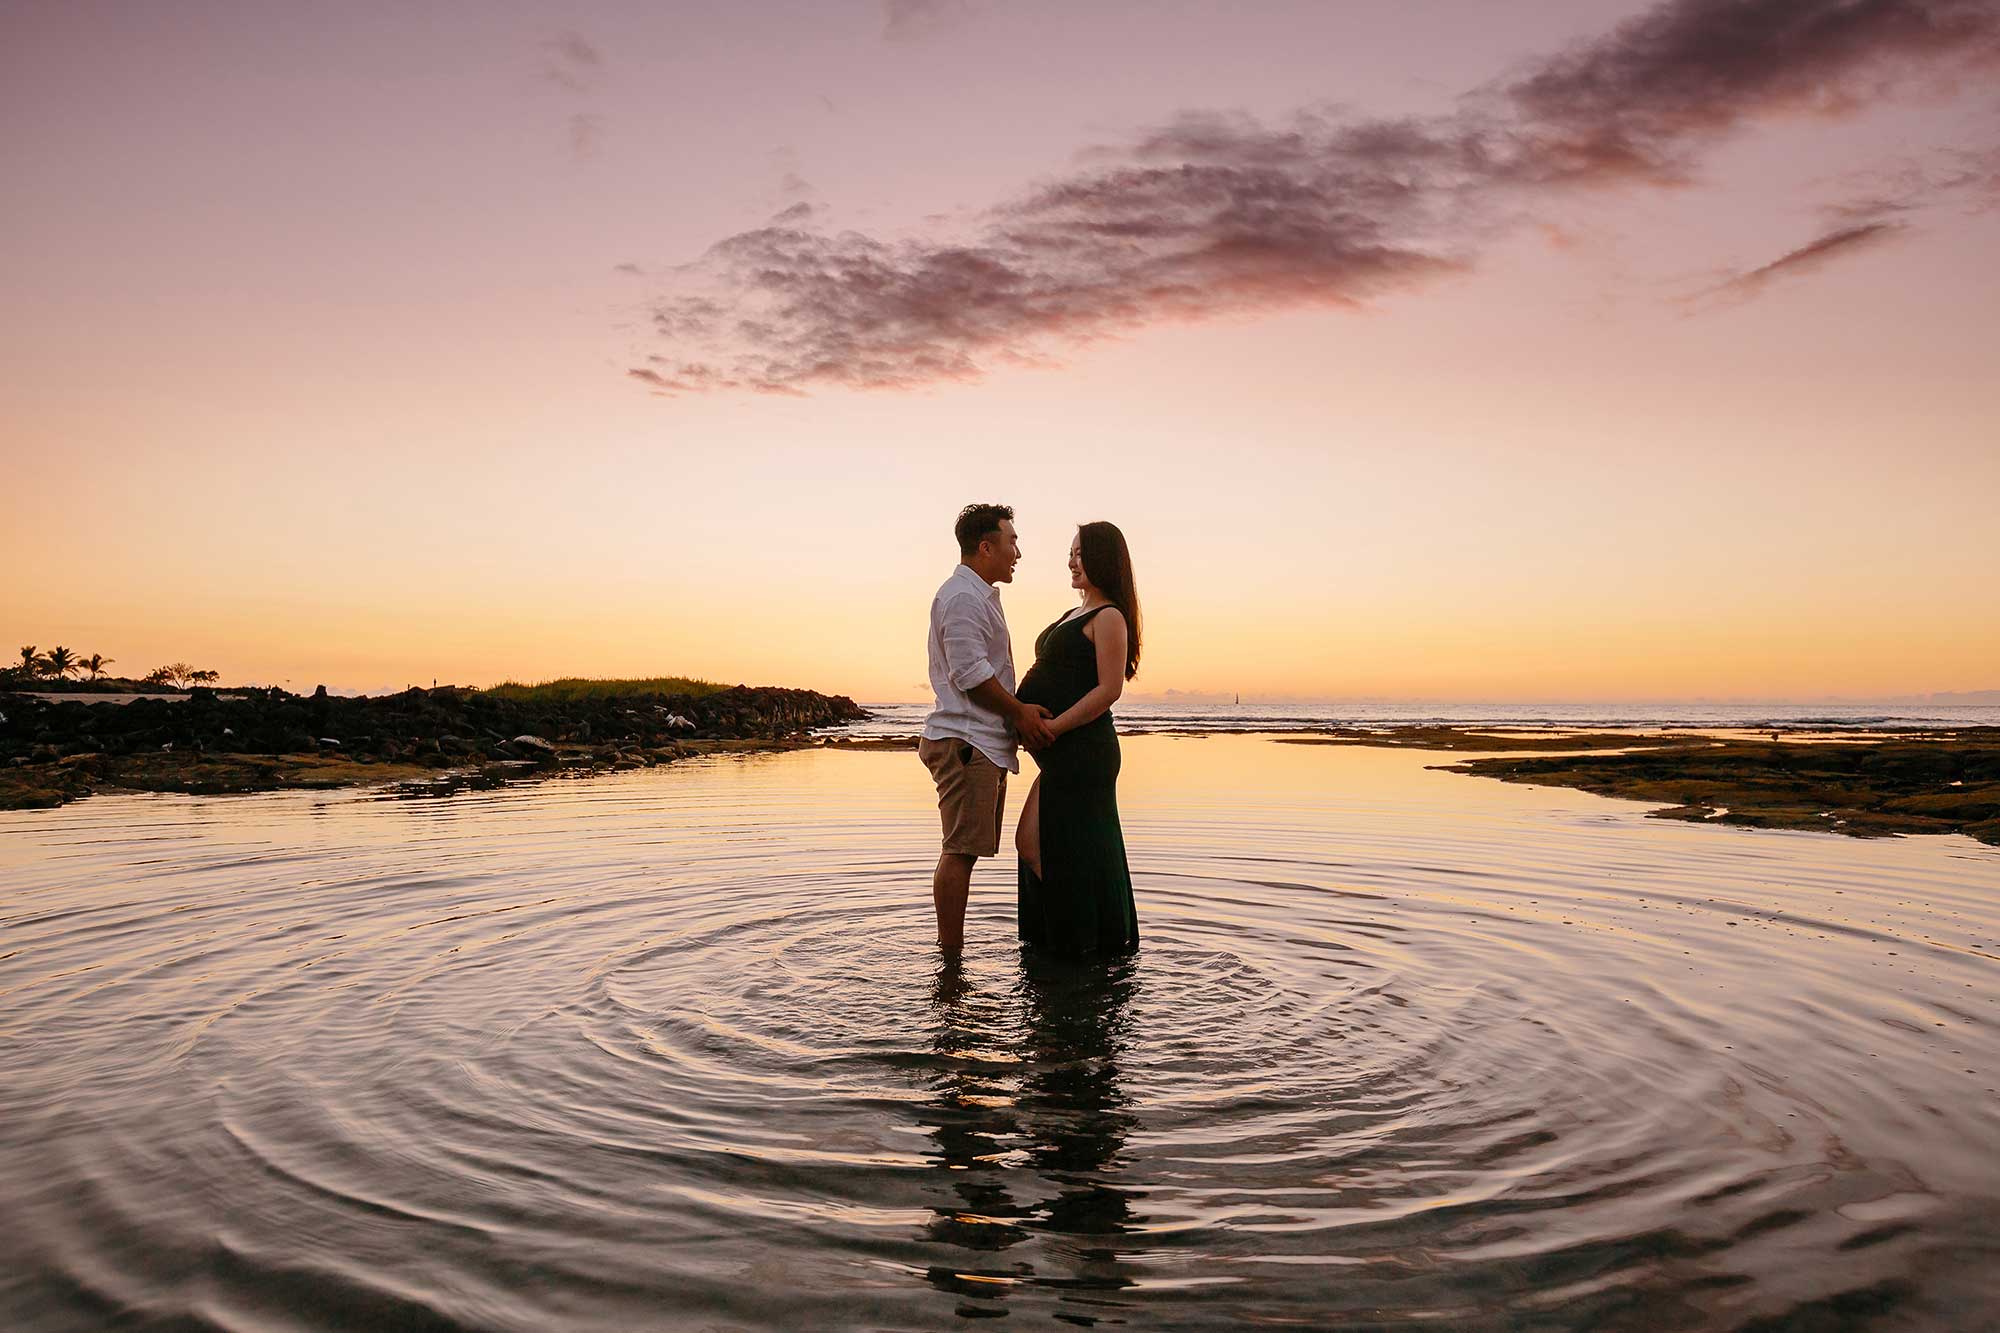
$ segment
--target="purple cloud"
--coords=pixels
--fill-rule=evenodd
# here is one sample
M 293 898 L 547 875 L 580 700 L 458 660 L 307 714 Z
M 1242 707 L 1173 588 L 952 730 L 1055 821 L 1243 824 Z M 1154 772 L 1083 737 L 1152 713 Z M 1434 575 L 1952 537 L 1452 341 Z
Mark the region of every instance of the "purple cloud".
M 1627 22 L 1602 39 L 1561 54 L 1503 90 L 1520 115 L 1518 135 L 1525 163 L 1547 174 L 1530 179 L 1631 178 L 1671 184 L 1689 180 L 1698 150 L 1758 119 L 1776 114 L 1848 115 L 1945 61 L 2000 62 L 2000 17 L 1992 0 L 1673 0 Z
M 567 31 L 555 35 L 543 43 L 542 73 L 552 83 L 568 91 L 581 93 L 591 91 L 601 78 L 603 67 L 602 55 L 578 32 Z
M 967 0 L 883 0 L 884 36 L 888 41 L 911 41 L 953 28 L 965 21 L 969 12 Z
M 1834 222 L 1850 225 L 1908 215 L 1953 199 L 1969 201 L 1973 211 L 1984 211 L 2000 202 L 2000 147 L 1983 152 L 1948 151 L 1936 154 L 1928 161 L 1905 160 L 1873 171 L 1852 174 L 1844 180 L 1849 195 L 1821 210 Z
M 977 379 L 993 364 L 1047 364 L 1057 352 L 1150 325 L 1311 306 L 1356 307 L 1469 269 L 1483 244 L 1527 207 L 1577 188 L 1689 183 L 1704 150 L 1761 119 L 1788 114 L 1845 115 L 1910 78 L 1951 65 L 2000 63 L 2000 0 L 1671 0 L 1607 33 L 1476 92 L 1448 117 L 1348 121 L 1307 113 L 1278 128 L 1242 116 L 1187 115 L 1070 174 L 986 210 L 972 235 L 895 241 L 812 229 L 796 210 L 715 244 L 652 309 L 655 331 L 675 352 L 669 373 L 632 372 L 665 393 L 731 389 L 794 393 L 816 386 L 892 389 Z M 1863 221 L 1731 282 L 1740 295 L 1884 237 L 1890 229 Z
M 1802 275 L 1822 267 L 1837 257 L 1858 252 L 1894 238 L 1907 229 L 1905 223 L 1871 222 L 1830 232 L 1759 267 L 1733 276 L 1703 294 L 1703 298 L 1719 298 L 1725 301 L 1738 302 L 1760 295 L 1775 278 Z

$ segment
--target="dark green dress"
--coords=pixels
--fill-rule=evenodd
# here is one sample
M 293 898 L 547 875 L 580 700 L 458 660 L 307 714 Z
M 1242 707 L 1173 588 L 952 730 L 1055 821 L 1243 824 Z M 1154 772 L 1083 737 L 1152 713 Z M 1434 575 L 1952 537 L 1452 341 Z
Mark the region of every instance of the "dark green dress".
M 1024 861 L 1018 869 L 1018 928 L 1021 941 L 1059 954 L 1124 954 L 1137 948 L 1138 930 L 1132 886 L 1116 801 L 1116 781 L 1122 761 L 1112 714 L 1108 712 L 1061 737 L 1033 757 L 1040 767 L 1040 836 L 1043 876 L 1037 877 Z M 1103 607 L 1049 625 L 1037 639 L 1035 663 L 1021 682 L 1016 697 L 1060 715 L 1097 685 L 1095 648 L 1082 629 Z

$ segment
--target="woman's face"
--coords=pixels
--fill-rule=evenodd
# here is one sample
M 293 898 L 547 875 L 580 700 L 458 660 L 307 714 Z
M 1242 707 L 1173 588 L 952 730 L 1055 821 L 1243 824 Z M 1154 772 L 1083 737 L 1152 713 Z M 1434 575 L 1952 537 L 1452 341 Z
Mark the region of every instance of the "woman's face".
M 1080 538 L 1073 538 L 1068 557 L 1068 564 L 1071 586 L 1081 591 L 1090 587 L 1089 582 L 1084 573 L 1080 553 Z

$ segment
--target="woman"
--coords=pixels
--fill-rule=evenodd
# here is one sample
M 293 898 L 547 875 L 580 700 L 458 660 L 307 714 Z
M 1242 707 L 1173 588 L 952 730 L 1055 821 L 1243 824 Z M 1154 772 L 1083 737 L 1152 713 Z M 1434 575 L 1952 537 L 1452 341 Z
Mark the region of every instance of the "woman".
M 1056 741 L 1032 754 L 1041 770 L 1026 799 L 1017 831 L 1020 938 L 1025 942 L 1063 954 L 1128 953 L 1138 946 L 1136 912 L 1116 802 L 1120 752 L 1110 708 L 1138 667 L 1141 634 L 1140 613 L 1126 541 L 1118 528 L 1108 522 L 1082 524 L 1068 555 L 1071 584 L 1080 594 L 1080 606 L 1045 629 L 1036 641 L 1036 660 L 1016 691 L 1020 701 L 1048 708 Z

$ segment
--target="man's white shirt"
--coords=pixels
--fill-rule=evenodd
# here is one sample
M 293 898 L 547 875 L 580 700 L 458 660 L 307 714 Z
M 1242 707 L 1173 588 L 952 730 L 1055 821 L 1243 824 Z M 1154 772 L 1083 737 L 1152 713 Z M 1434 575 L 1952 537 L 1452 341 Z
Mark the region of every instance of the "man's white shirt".
M 926 739 L 954 738 L 971 743 L 1003 770 L 1019 773 L 1015 734 L 1005 718 L 973 701 L 966 692 L 995 677 L 1012 694 L 1016 684 L 1010 637 L 997 589 L 961 562 L 940 587 L 930 609 L 929 676 L 937 703 L 922 732 Z

